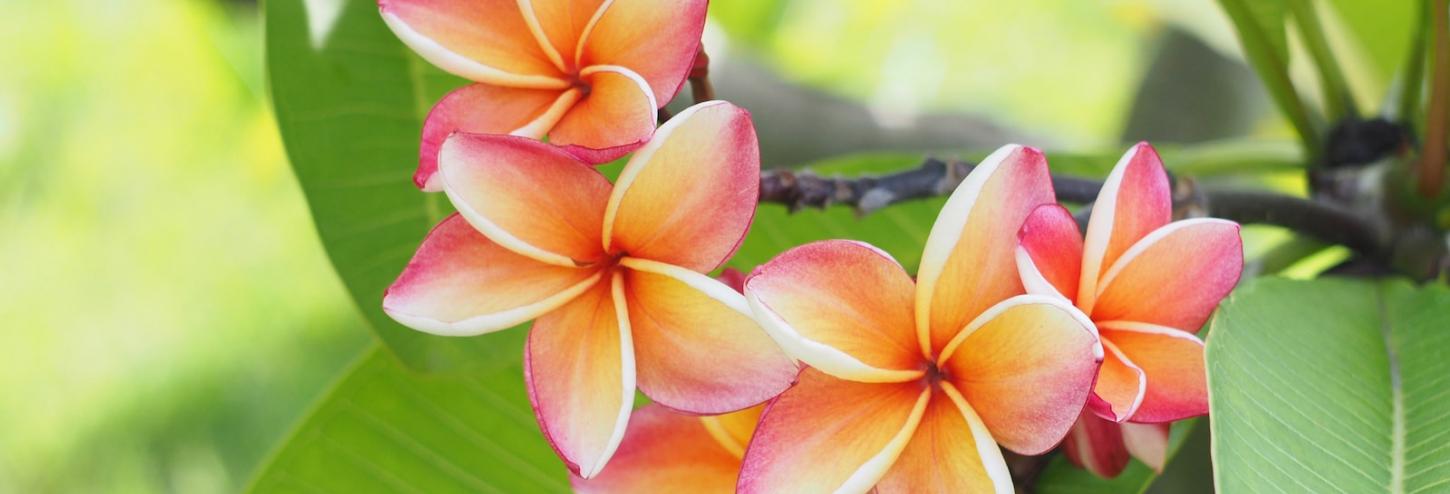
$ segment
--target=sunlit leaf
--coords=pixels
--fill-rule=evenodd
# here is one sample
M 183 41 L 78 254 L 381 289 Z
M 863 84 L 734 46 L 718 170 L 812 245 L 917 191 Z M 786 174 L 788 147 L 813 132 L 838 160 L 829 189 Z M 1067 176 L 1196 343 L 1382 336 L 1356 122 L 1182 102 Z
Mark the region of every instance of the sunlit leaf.
M 1450 380 L 1450 311 L 1450 290 L 1440 284 L 1417 288 L 1403 281 L 1291 280 L 1264 277 L 1237 290 L 1221 309 L 1211 326 L 1207 348 L 1216 484 L 1220 493 L 1263 492 L 1267 485 L 1288 492 L 1367 492 L 1424 493 L 1450 490 L 1450 424 Z

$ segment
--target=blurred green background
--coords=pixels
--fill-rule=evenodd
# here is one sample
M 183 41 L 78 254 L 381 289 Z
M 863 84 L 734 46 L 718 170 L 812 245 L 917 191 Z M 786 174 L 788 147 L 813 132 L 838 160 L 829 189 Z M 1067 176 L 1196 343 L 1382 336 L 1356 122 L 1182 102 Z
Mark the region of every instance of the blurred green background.
M 272 122 L 263 75 L 262 24 L 256 3 L 206 0 L 2 0 L 10 15 L 0 16 L 0 341 L 0 492 L 228 492 L 244 487 L 254 469 L 330 382 L 372 339 L 322 252 Z M 1125 141 L 1197 142 L 1244 136 L 1279 139 L 1289 136 L 1241 59 L 1224 17 L 1211 1 L 1020 2 L 855 0 L 715 1 L 706 38 L 719 95 L 753 109 L 767 165 L 787 166 L 841 153 L 869 149 L 990 149 L 1011 140 L 1053 149 L 1114 152 Z M 1366 95 L 1381 93 L 1389 78 L 1363 51 L 1351 51 L 1346 64 Z M 304 2 L 315 30 L 348 0 L 271 0 Z

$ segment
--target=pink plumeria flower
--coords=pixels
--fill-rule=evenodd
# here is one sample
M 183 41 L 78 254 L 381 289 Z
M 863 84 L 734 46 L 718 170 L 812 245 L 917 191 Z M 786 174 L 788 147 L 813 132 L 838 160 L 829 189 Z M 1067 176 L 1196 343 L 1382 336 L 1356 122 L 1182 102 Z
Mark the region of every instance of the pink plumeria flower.
M 745 456 L 738 487 L 741 492 L 866 492 L 874 487 L 883 492 L 1013 492 L 1012 480 L 997 445 L 1026 454 L 1043 453 L 1059 443 L 1083 407 L 1103 353 L 1090 321 L 1069 303 L 1057 297 L 1025 295 L 1012 260 L 1018 229 L 1034 207 L 1055 201 L 1045 158 L 1036 149 L 1008 145 L 989 156 L 968 176 L 947 201 L 928 238 L 916 281 L 889 255 L 867 244 L 841 240 L 817 242 L 793 249 L 757 269 L 746 281 L 745 294 L 759 321 L 791 355 L 808 365 L 797 384 L 768 405 Z
M 439 171 L 444 191 L 459 212 L 436 227 L 384 298 L 384 310 L 396 320 L 415 329 L 441 335 L 474 335 L 507 328 L 535 318 L 524 355 L 528 392 L 545 435 L 573 472 L 588 479 L 601 471 L 623 438 L 637 388 L 659 404 L 691 413 L 716 414 L 742 409 L 770 399 L 792 383 L 798 368 L 753 320 L 743 296 L 708 275 L 738 247 L 755 212 L 759 180 L 758 143 L 747 112 L 725 102 L 706 102 L 679 113 L 630 159 L 613 186 L 597 170 L 559 149 L 531 139 L 497 135 L 454 134 L 441 146 Z
M 593 480 L 572 476 L 570 480 L 575 491 L 582 494 L 627 494 L 652 492 L 667 493 L 734 493 L 743 455 L 764 406 L 759 406 L 728 414 L 715 416 L 695 416 L 678 413 L 656 405 L 648 405 L 633 414 L 628 431 L 608 470 Z
M 1027 292 L 1070 299 L 1095 322 L 1107 352 L 1084 417 L 1069 435 L 1067 451 L 1072 460 L 1102 476 L 1111 477 L 1123 470 L 1129 452 L 1161 469 L 1168 435 L 1165 423 L 1208 413 L 1203 343 L 1195 334 L 1224 296 L 1237 284 L 1244 263 L 1239 225 L 1227 220 L 1204 218 L 1171 222 L 1171 188 L 1159 155 L 1148 143 L 1139 143 L 1123 156 L 1107 179 L 1093 207 L 1085 240 L 1070 213 L 1057 204 L 1037 208 L 1024 224 L 1016 259 Z M 1117 427 L 1124 421 L 1161 425 L 1154 427 Z
M 395 34 L 418 54 L 441 69 L 476 82 L 447 94 L 432 110 L 424 123 L 419 167 L 413 180 L 426 191 L 440 191 L 443 186 L 436 175 L 438 151 L 448 136 L 455 132 L 508 134 L 538 139 L 545 137 L 585 162 L 603 163 L 625 155 L 647 140 L 657 125 L 657 109 L 667 103 L 682 86 L 698 51 L 708 0 L 378 0 L 382 17 Z

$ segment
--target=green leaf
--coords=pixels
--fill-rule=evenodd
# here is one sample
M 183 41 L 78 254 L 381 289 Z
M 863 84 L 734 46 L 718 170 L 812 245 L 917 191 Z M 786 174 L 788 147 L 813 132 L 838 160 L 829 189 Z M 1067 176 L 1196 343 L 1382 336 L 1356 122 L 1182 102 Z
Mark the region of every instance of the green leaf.
M 1111 494 L 1144 493 L 1159 476 L 1151 468 L 1135 459 L 1131 460 L 1126 469 L 1118 476 L 1112 479 L 1104 479 L 1072 464 L 1065 454 L 1057 454 L 1050 462 L 1037 481 L 1035 492 L 1039 494 Z M 1194 428 L 1199 426 L 1200 419 L 1190 419 L 1174 423 L 1171 428 L 1167 456 L 1170 462 L 1181 449 Z
M 515 363 L 484 372 L 455 376 L 422 375 L 412 372 L 386 352 L 376 349 L 368 352 L 330 391 L 259 473 L 248 491 L 258 493 L 287 492 L 332 493 L 377 492 L 458 493 L 477 492 L 568 492 L 567 473 L 539 432 L 525 393 L 521 366 Z
M 328 11 L 329 2 L 265 1 L 266 53 L 272 99 L 282 137 L 294 171 L 304 191 L 323 246 L 353 299 L 385 346 L 411 367 L 431 370 L 454 369 L 480 365 L 506 355 L 513 359 L 521 347 L 524 331 L 507 331 L 476 338 L 445 338 L 414 331 L 391 320 L 381 310 L 382 293 L 404 267 L 428 230 L 451 209 L 441 195 L 421 193 L 410 181 L 417 162 L 421 122 L 435 100 L 464 82 L 435 69 L 409 51 L 384 25 L 373 0 L 337 0 L 340 11 Z
M 1450 383 L 1450 290 L 1440 284 L 1417 288 L 1404 281 L 1358 281 L 1331 279 L 1308 281 L 1263 278 L 1238 289 L 1223 306 L 1211 326 L 1207 349 L 1215 479 L 1219 492 L 1367 492 L 1424 493 L 1450 490 Z
M 1218 0 L 1234 26 L 1246 57 L 1266 86 L 1272 98 L 1299 134 L 1307 154 L 1316 157 L 1320 150 L 1320 135 L 1289 76 L 1289 55 L 1285 26 L 1287 8 L 1283 0 Z

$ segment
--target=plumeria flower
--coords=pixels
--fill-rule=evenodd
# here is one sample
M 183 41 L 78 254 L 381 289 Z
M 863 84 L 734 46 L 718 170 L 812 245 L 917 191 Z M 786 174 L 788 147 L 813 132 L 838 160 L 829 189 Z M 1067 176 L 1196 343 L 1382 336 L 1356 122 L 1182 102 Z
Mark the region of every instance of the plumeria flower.
M 588 479 L 601 471 L 624 436 L 637 388 L 659 404 L 691 413 L 716 414 L 743 409 L 773 397 L 792 383 L 798 368 L 753 320 L 743 296 L 707 275 L 738 247 L 755 212 L 759 180 L 758 143 L 747 112 L 722 101 L 692 106 L 661 127 L 653 139 L 632 156 L 613 186 L 594 168 L 559 149 L 531 139 L 498 135 L 455 134 L 441 146 L 439 174 L 445 192 L 459 212 L 434 229 L 384 298 L 384 310 L 396 320 L 415 329 L 441 335 L 478 335 L 535 319 L 525 351 L 525 377 L 531 401 L 544 434 L 573 472 Z
M 734 493 L 744 451 L 759 420 L 763 405 L 728 414 L 713 416 L 697 416 L 684 414 L 651 404 L 633 413 L 628 431 L 608 470 L 591 480 L 571 475 L 571 485 L 580 494 L 620 494 L 649 492 Z
M 419 167 L 413 180 L 426 191 L 440 191 L 443 185 L 437 175 L 439 149 L 452 132 L 503 134 L 548 139 L 582 160 L 592 163 L 608 162 L 631 151 L 647 140 L 657 125 L 657 109 L 667 103 L 681 87 L 698 51 L 708 0 L 378 0 L 383 20 L 404 43 L 439 68 L 475 82 L 446 95 L 432 110 L 424 123 Z
M 1111 172 L 1094 204 L 1084 239 L 1069 211 L 1055 204 L 1036 209 L 1024 224 L 1016 259 L 1027 292 L 1070 299 L 1095 322 L 1107 352 L 1086 411 L 1068 438 L 1067 453 L 1077 463 L 1104 477 L 1113 477 L 1123 469 L 1130 451 L 1149 465 L 1161 469 L 1167 440 L 1167 422 L 1208 413 L 1203 343 L 1195 334 L 1224 296 L 1237 284 L 1244 263 L 1239 225 L 1229 221 L 1207 218 L 1171 221 L 1171 188 L 1160 158 L 1152 147 L 1142 142 L 1127 152 Z M 1126 421 L 1153 425 L 1116 425 Z
M 916 281 L 889 255 L 867 244 L 841 240 L 818 242 L 795 248 L 756 269 L 746 281 L 745 295 L 760 322 L 790 354 L 808 365 L 795 385 L 769 404 L 745 456 L 738 486 L 741 492 L 866 492 L 874 487 L 883 492 L 1012 492 L 1012 482 L 998 445 L 1029 455 L 1048 451 L 1061 440 L 1083 407 L 1103 353 L 1090 321 L 1069 303 L 1058 298 L 1024 294 L 1013 261 L 1017 230 L 1034 207 L 1055 201 L 1045 158 L 1035 149 L 1007 145 L 984 160 L 951 195 L 928 237 Z

